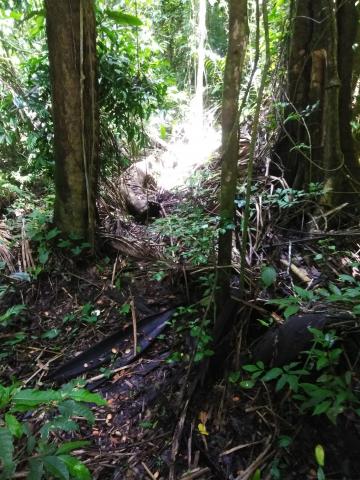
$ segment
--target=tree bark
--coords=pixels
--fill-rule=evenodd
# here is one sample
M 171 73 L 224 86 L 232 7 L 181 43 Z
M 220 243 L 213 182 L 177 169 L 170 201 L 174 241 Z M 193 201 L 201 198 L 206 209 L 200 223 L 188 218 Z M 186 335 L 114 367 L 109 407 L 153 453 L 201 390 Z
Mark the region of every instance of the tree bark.
M 98 157 L 98 127 L 96 38 L 94 3 L 89 0 L 45 0 L 53 111 L 55 155 L 55 186 L 56 192 L 54 220 L 59 229 L 66 234 L 75 234 L 94 245 L 97 189 L 99 164 Z
M 288 68 L 288 107 L 285 112 L 284 135 L 278 144 L 277 153 L 283 161 L 285 176 L 291 187 L 299 189 L 307 188 L 310 182 L 324 182 L 324 194 L 321 202 L 331 207 L 351 199 L 353 194 L 359 190 L 356 184 L 360 177 L 359 167 L 356 161 L 351 126 L 351 102 L 353 57 L 352 48 L 355 41 L 357 19 L 355 1 L 329 0 L 293 0 L 290 11 L 291 31 Z
M 238 104 L 243 64 L 247 45 L 248 33 L 247 0 L 229 0 L 229 37 L 224 76 L 224 85 L 222 107 L 222 161 L 220 207 L 221 226 L 224 232 L 219 237 L 218 263 L 219 269 L 218 277 L 220 289 L 219 298 L 221 304 L 231 295 L 229 285 L 230 279 L 230 270 L 232 250 L 232 243 L 234 216 L 235 209 L 234 204 L 238 170 L 237 166 L 239 142 L 238 135 Z

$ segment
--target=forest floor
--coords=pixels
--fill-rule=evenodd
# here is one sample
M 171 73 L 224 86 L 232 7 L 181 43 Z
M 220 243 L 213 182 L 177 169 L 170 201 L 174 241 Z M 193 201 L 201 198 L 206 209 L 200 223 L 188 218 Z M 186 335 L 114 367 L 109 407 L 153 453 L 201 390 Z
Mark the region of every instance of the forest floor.
M 53 433 L 53 439 L 89 439 L 92 445 L 80 449 L 77 454 L 92 472 L 94 479 L 174 479 L 178 480 L 315 479 L 320 477 L 314 451 L 316 445 L 322 445 L 326 454 L 325 470 L 327 479 L 360 479 L 360 421 L 351 408 L 339 415 L 335 425 L 324 415 L 301 414 L 297 403 L 292 401 L 291 392 L 276 392 L 271 383 L 245 389 L 227 379 L 248 356 L 251 341 L 268 330 L 258 321 L 266 317 L 282 323 L 282 313 L 277 306 L 269 307 L 267 301 L 277 297 L 292 298 L 295 283 L 310 292 L 315 283 L 319 288 L 342 275 L 349 275 L 348 256 L 355 262 L 359 245 L 350 232 L 323 233 L 325 226 L 309 236 L 302 227 L 307 220 L 317 221 L 309 214 L 315 200 L 288 191 L 279 179 L 264 175 L 265 166 L 259 165 L 257 184 L 261 192 L 254 207 L 250 255 L 251 269 L 248 273 L 251 296 L 239 305 L 234 316 L 232 341 L 223 353 L 226 371 L 221 376 L 211 375 L 204 381 L 200 374 L 207 365 L 206 359 L 195 363 L 192 353 L 196 342 L 188 327 L 194 317 L 203 315 L 206 308 L 203 276 L 210 278 L 212 265 L 188 265 L 185 245 L 174 251 L 178 238 L 173 230 L 161 235 L 152 229 L 151 225 L 120 214 L 118 205 L 110 205 L 109 194 L 100 203 L 102 242 L 96 259 L 82 255 L 72 257 L 60 249 L 54 251 L 45 270 L 34 281 L 20 276 L 6 275 L 7 291 L 3 301 L 3 310 L 19 304 L 26 306 L 3 331 L 0 374 L 5 385 L 15 378 L 29 388 L 55 386 L 50 376 L 59 367 L 113 334 L 114 344 L 107 345 L 107 361 L 93 369 L 84 361 L 78 362 L 88 387 L 100 392 L 107 401 L 107 407 L 94 407 L 95 421 L 91 426 L 80 420 L 80 431 L 71 433 Z M 211 168 L 203 169 L 202 186 L 175 193 L 161 193 L 157 196 L 165 220 L 181 205 L 188 204 L 191 210 L 201 206 L 210 216 L 216 215 L 216 188 L 219 172 L 216 161 Z M 134 345 L 135 331 L 160 313 L 181 306 L 169 322 L 159 329 L 150 345 Z M 323 300 L 301 298 L 293 312 L 318 312 L 321 316 L 327 309 Z M 262 288 L 258 282 L 263 264 L 275 265 L 278 273 L 276 287 Z M 18 250 L 12 253 L 16 258 L 30 254 L 32 245 L 19 242 Z M 35 428 L 45 418 L 35 410 L 28 415 Z M 331 220 L 320 215 L 317 224 Z M 94 351 L 94 358 L 99 359 L 104 352 Z M 164 256 L 164 249 L 173 247 L 172 253 Z M 349 217 L 346 225 L 356 225 L 355 220 Z M 68 379 L 64 373 L 60 383 Z M 192 310 L 194 303 L 201 309 Z M 241 204 L 238 213 L 241 219 Z

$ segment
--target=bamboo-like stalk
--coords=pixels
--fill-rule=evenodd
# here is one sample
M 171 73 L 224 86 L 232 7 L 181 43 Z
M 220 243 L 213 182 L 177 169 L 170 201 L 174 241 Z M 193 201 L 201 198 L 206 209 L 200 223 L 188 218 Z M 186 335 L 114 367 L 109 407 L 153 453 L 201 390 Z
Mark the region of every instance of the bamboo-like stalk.
M 255 154 L 259 125 L 260 110 L 267 77 L 270 65 L 270 45 L 268 19 L 267 6 L 267 0 L 263 0 L 262 5 L 263 24 L 265 44 L 265 62 L 262 73 L 260 86 L 258 92 L 251 137 L 249 152 L 249 158 L 247 172 L 247 182 L 245 200 L 245 206 L 242 227 L 241 263 L 240 264 L 240 291 L 242 296 L 244 296 L 246 261 L 246 256 L 248 240 L 248 232 L 250 213 L 250 209 L 251 189 L 253 177 L 253 169 Z

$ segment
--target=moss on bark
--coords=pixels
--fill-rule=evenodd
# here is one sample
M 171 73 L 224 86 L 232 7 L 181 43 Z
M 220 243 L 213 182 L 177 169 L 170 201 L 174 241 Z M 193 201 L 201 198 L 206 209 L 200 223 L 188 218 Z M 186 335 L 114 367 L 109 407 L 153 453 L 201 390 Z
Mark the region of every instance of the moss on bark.
M 74 233 L 94 244 L 95 214 L 95 207 L 98 173 L 98 115 L 96 87 L 96 52 L 94 3 L 87 0 L 71 0 L 67 1 L 45 0 L 52 95 L 55 153 L 55 184 L 56 194 L 54 218 L 56 225 L 66 234 Z

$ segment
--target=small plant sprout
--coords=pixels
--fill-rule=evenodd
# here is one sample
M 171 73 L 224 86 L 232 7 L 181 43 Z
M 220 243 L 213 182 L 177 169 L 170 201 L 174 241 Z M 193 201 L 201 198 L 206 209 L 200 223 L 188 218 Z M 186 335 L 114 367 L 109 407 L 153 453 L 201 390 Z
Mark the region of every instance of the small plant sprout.
M 318 466 L 317 473 L 317 480 L 325 480 L 324 466 L 325 464 L 325 452 L 323 447 L 321 444 L 317 444 L 315 448 L 315 458 Z

